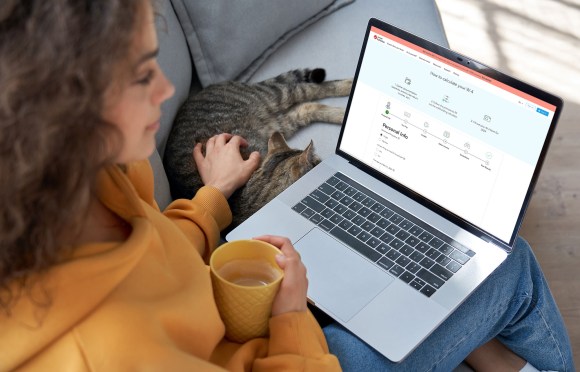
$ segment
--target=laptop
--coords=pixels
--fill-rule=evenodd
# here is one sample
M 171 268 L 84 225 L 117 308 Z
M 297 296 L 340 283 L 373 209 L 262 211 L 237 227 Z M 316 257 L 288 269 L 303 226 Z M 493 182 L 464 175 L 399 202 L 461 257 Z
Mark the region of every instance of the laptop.
M 330 156 L 226 236 L 227 240 L 251 238 L 265 233 L 289 237 L 299 252 L 307 269 L 309 281 L 308 300 L 393 362 L 402 361 L 478 287 L 506 258 L 512 249 L 563 104 L 561 99 L 476 61 L 376 19 L 370 19 L 367 28 L 335 154 Z

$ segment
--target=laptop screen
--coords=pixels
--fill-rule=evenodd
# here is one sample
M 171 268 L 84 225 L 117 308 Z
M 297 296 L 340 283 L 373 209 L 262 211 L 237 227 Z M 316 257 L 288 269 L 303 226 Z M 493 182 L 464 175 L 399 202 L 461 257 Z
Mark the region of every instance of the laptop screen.
M 511 78 L 496 80 L 499 73 L 446 49 L 422 41 L 418 44 L 410 42 L 405 32 L 397 32 L 397 36 L 374 26 L 370 26 L 358 72 L 338 150 L 401 185 L 406 189 L 482 231 L 510 245 L 515 239 L 533 183 L 539 172 L 538 164 L 543 158 L 555 121 L 557 106 L 506 84 Z M 436 52 L 443 49 L 448 53 L 444 56 Z

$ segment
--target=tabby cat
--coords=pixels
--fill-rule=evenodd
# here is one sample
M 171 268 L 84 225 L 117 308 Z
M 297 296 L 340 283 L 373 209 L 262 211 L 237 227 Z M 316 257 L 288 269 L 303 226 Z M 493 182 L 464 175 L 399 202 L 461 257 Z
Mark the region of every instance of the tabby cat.
M 321 161 L 314 153 L 312 142 L 304 151 L 289 148 L 284 139 L 290 137 L 297 131 L 313 122 L 342 123 L 344 108 L 332 107 L 312 101 L 328 97 L 345 96 L 349 94 L 352 84 L 352 79 L 325 81 L 325 69 L 294 69 L 268 80 L 253 84 L 232 81 L 209 86 L 197 94 L 190 96 L 180 108 L 169 136 L 164 156 L 164 163 L 167 173 L 173 198 L 192 198 L 197 190 L 203 185 L 192 156 L 193 149 L 196 143 L 205 144 L 208 139 L 217 134 L 225 132 L 242 136 L 250 145 L 242 150 L 242 155 L 245 159 L 253 151 L 260 151 L 262 163 L 245 186 L 235 192 L 229 200 L 233 215 L 232 227 L 236 226 Z

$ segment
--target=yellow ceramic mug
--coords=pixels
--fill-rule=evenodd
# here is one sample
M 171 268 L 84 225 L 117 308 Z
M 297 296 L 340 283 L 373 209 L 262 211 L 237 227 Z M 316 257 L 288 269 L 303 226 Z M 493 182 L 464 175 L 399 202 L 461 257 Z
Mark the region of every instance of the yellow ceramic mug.
M 272 304 L 280 285 L 283 275 L 283 271 L 275 261 L 275 256 L 280 254 L 280 250 L 271 244 L 257 240 L 238 240 L 223 244 L 214 251 L 210 259 L 210 269 L 215 300 L 222 319 L 226 327 L 226 337 L 233 341 L 241 343 L 253 338 L 266 336 L 268 332 L 268 327 Z

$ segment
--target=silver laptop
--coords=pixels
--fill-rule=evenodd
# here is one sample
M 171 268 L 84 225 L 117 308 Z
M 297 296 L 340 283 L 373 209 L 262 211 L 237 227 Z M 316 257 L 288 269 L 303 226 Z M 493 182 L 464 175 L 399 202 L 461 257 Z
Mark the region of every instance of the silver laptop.
M 554 96 L 466 57 L 375 19 L 371 19 L 367 28 L 353 86 L 335 153 L 227 235 L 227 240 L 249 238 L 266 233 L 290 237 L 308 269 L 309 301 L 392 361 L 401 361 L 463 302 L 506 258 L 511 251 L 562 107 L 562 101 Z

